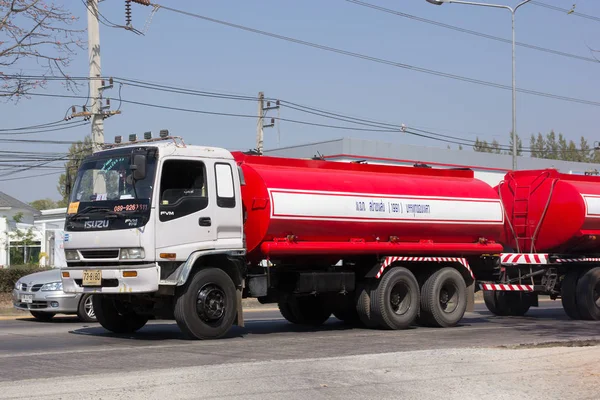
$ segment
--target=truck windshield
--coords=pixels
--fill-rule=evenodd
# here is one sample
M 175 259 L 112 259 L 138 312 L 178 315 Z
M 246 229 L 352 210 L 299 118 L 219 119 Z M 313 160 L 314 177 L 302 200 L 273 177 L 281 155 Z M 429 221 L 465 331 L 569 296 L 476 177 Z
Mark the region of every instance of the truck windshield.
M 146 154 L 146 173 L 144 179 L 134 180 L 131 165 L 131 149 L 118 149 L 97 153 L 85 159 L 79 168 L 73 189 L 71 193 L 66 226 L 68 230 L 109 228 L 107 229 L 119 229 L 144 226 L 149 217 L 151 200 L 154 186 L 156 163 L 156 148 L 148 148 Z M 88 221 L 108 218 L 115 220 L 109 224 L 93 224 Z M 135 219 L 124 219 L 123 216 L 135 216 Z
M 96 156 L 85 160 L 79 169 L 71 197 L 70 202 L 94 202 L 133 199 L 151 199 L 154 181 L 155 157 L 148 157 L 145 179 L 133 181 L 133 172 L 130 167 L 131 160 L 129 152 L 107 155 L 106 157 Z

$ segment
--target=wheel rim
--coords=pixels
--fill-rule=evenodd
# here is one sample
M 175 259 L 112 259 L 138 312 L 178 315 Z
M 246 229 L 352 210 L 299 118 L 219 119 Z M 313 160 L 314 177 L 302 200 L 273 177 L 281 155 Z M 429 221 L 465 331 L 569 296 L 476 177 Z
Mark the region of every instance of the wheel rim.
M 446 313 L 452 313 L 457 309 L 458 305 L 458 289 L 455 284 L 449 283 L 445 283 L 442 287 L 439 294 L 439 300 L 440 306 L 442 311 Z
M 410 294 L 409 296 L 410 290 L 406 284 L 400 283 L 396 283 L 391 290 L 389 299 L 390 305 L 394 313 L 398 315 L 403 315 L 410 309 L 411 303 Z
M 87 316 L 92 319 L 95 319 L 95 310 L 94 312 L 92 297 L 90 296 L 84 300 L 84 311 Z
M 196 308 L 199 316 L 203 321 L 211 323 L 219 321 L 225 313 L 225 293 L 220 287 L 214 284 L 206 284 L 198 291 Z
M 596 306 L 596 307 L 600 308 L 600 280 L 595 286 L 593 293 L 593 299 Z

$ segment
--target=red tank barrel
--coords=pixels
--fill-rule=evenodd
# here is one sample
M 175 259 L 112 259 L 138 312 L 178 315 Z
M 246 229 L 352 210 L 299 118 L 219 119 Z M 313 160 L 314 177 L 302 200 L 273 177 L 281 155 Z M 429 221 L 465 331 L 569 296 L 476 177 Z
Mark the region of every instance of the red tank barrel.
M 502 246 L 496 243 L 501 237 L 504 224 L 504 214 L 497 193 L 487 184 L 474 178 L 473 171 L 375 165 L 256 156 L 233 153 L 243 172 L 245 183 L 242 187 L 245 221 L 246 245 L 250 259 L 260 259 L 266 257 L 300 257 L 306 255 L 380 254 L 385 255 L 418 254 L 463 255 L 502 252 Z
M 505 242 L 511 246 L 515 252 L 548 252 L 570 254 L 587 254 L 600 253 L 600 181 L 600 177 L 564 174 L 552 169 L 546 170 L 520 171 L 508 173 L 497 188 L 506 211 Z

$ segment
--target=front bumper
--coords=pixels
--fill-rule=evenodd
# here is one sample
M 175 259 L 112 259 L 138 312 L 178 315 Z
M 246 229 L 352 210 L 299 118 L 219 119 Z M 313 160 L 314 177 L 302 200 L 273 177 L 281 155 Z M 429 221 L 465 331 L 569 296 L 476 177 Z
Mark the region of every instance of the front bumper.
M 108 294 L 131 293 L 150 293 L 158 290 L 160 278 L 160 267 L 155 263 L 150 264 L 134 265 L 123 264 L 117 267 L 104 267 L 100 266 L 74 267 L 63 268 L 60 272 L 69 272 L 69 278 L 62 276 L 63 287 L 63 291 L 67 293 L 104 293 Z M 101 270 L 102 274 L 102 282 L 101 286 L 86 287 L 82 286 L 83 274 L 83 270 Z M 123 277 L 123 271 L 137 271 L 137 277 Z
M 13 306 L 17 309 L 27 311 L 34 311 L 58 313 L 75 313 L 77 312 L 81 295 L 65 293 L 62 291 L 56 291 L 42 292 L 43 291 L 32 292 L 22 291 L 14 289 L 12 293 Z M 31 296 L 31 302 L 22 301 L 25 296 Z

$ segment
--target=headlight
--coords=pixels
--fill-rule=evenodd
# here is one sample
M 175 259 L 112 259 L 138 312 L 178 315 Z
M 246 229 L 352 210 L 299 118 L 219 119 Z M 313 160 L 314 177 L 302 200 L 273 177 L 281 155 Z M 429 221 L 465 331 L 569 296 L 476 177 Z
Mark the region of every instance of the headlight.
M 122 248 L 120 251 L 120 259 L 124 260 L 129 259 L 142 259 L 145 257 L 145 253 L 143 248 Z
M 20 281 L 17 281 L 14 286 L 16 290 L 21 290 L 21 287 L 22 285 Z
M 65 256 L 67 261 L 76 261 L 80 260 L 79 254 L 77 250 L 65 250 Z
M 41 291 L 61 291 L 62 289 L 62 282 L 58 281 L 60 282 L 55 282 L 44 284 L 41 289 Z

